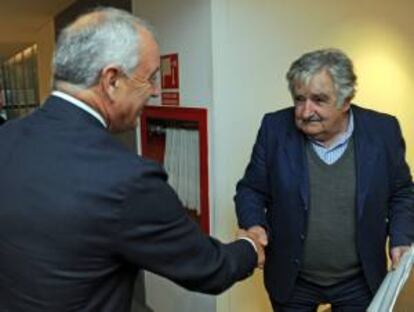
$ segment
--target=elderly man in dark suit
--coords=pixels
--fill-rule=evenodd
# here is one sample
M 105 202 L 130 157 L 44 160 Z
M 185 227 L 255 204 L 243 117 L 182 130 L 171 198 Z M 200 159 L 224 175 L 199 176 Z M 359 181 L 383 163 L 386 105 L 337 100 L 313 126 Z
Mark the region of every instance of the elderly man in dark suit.
M 379 286 L 386 272 L 386 238 L 390 238 L 390 253 L 393 265 L 397 265 L 402 254 L 414 240 L 414 199 L 412 179 L 405 158 L 405 148 L 399 125 L 395 117 L 350 104 L 355 92 L 356 79 L 351 61 L 342 51 L 327 49 L 307 53 L 293 63 L 287 75 L 294 106 L 265 116 L 262 122 L 245 175 L 238 184 L 235 202 L 240 226 L 260 235 L 262 244 L 266 245 L 265 284 L 273 306 L 279 312 L 304 311 L 315 311 L 319 303 L 330 302 L 334 311 L 365 311 L 373 295 Z
M 137 119 L 149 97 L 158 95 L 159 89 L 155 77 L 160 61 L 158 46 L 151 33 L 142 21 L 128 13 L 116 9 L 102 8 L 80 17 L 60 34 L 54 58 L 54 91 L 42 107 L 24 119 L 6 124 L 0 131 L 0 310 L 18 312 L 110 311 L 123 312 L 129 311 L 134 280 L 139 269 L 146 269 L 166 277 L 191 290 L 214 294 L 221 292 L 237 281 L 249 276 L 256 265 L 263 263 L 263 250 L 256 241 L 256 236 L 243 231 L 235 242 L 224 244 L 202 233 L 196 224 L 189 219 L 175 193 L 167 184 L 165 171 L 155 163 L 142 159 L 116 142 L 109 132 L 118 132 L 136 127 Z

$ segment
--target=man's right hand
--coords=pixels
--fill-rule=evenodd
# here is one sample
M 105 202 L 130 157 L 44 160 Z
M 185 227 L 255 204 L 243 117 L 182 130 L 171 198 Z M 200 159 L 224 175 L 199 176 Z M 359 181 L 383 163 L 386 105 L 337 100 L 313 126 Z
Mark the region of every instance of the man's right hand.
M 253 226 L 248 229 L 247 232 L 251 233 L 257 236 L 258 238 L 259 243 L 263 246 L 261 247 L 266 247 L 268 243 L 268 238 L 266 230 L 261 226 L 257 225 L 255 226 Z
M 267 246 L 268 242 L 268 238 L 266 230 L 261 226 L 257 225 L 249 228 L 247 231 L 250 235 L 254 237 L 253 239 L 260 244 L 260 250 L 262 254 L 262 256 L 258 251 L 258 268 L 263 269 L 265 261 L 265 257 L 264 248 Z
M 257 267 L 261 269 L 263 269 L 263 268 L 265 261 L 265 256 L 264 247 L 260 241 L 260 238 L 258 234 L 241 229 L 239 229 L 237 235 L 238 238 L 249 238 L 254 243 L 257 254 Z

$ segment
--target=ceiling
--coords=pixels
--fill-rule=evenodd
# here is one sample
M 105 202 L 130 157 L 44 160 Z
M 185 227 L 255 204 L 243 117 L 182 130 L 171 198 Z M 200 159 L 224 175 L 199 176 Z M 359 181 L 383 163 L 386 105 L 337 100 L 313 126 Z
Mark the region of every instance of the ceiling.
M 0 0 L 0 60 L 7 58 L 24 48 L 34 43 L 35 34 L 43 26 L 56 14 L 71 4 L 74 0 Z

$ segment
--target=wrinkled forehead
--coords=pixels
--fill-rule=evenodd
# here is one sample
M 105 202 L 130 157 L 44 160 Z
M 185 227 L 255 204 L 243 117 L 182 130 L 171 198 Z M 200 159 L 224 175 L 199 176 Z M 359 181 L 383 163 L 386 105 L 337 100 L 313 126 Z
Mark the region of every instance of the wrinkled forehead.
M 160 53 L 159 46 L 152 33 L 146 29 L 141 27 L 139 28 L 140 44 L 139 51 L 140 59 L 141 61 L 146 60 L 144 61 L 158 62 L 158 66 L 159 65 L 160 59 Z

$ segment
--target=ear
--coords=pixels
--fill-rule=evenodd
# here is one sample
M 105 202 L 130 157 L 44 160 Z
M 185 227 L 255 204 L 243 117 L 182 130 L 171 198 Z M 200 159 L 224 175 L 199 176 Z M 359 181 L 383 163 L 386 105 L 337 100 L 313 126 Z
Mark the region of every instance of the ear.
M 343 104 L 342 107 L 341 106 L 343 112 L 347 112 L 350 108 L 351 103 L 352 99 L 353 98 L 349 98 L 349 97 L 345 99 Z
M 103 92 L 112 100 L 118 90 L 120 79 L 122 76 L 122 72 L 119 67 L 111 65 L 108 65 L 101 71 L 100 82 L 101 87 Z

